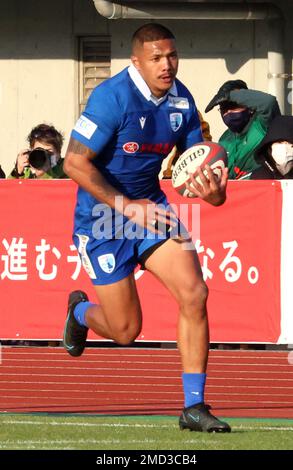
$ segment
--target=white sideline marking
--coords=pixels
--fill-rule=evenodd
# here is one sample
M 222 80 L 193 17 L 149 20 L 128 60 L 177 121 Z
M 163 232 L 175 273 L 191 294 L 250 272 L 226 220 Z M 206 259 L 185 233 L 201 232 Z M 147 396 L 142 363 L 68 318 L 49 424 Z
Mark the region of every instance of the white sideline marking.
M 56 444 L 71 443 L 120 443 L 121 439 L 98 440 L 96 439 L 76 439 L 78 440 L 70 439 L 61 439 L 51 440 L 47 439 L 39 440 L 19 440 L 19 439 L 15 441 L 12 440 L 2 441 L 1 445 L 2 444 L 6 445 L 13 444 L 42 444 L 46 443 L 47 444 L 53 444 L 58 443 Z M 131 440 L 126 442 L 133 443 L 153 443 L 158 441 L 156 439 L 152 440 L 147 439 L 143 440 Z
M 241 426 L 233 426 L 233 429 L 240 430 L 251 430 L 256 431 L 260 430 L 269 431 L 293 431 L 293 427 L 285 427 L 271 426 L 265 427 L 267 426 L 261 427 L 253 427 L 245 426 L 239 425 Z
M 132 424 L 114 423 L 93 423 L 71 422 L 60 422 L 54 421 L 50 422 L 34 421 L 26 421 L 6 420 L 1 422 L 4 424 L 16 424 L 35 425 L 66 426 L 96 427 L 105 427 L 138 428 L 178 428 L 177 424 L 140 424 L 136 423 Z M 256 427 L 241 425 L 236 426 L 232 426 L 234 430 L 251 430 L 256 431 L 260 430 L 271 431 L 293 431 L 293 427 L 269 426 L 262 426 Z M 15 440 L 10 442 L 16 442 Z M 139 442 L 138 440 L 133 442 Z
M 53 421 L 48 423 L 40 421 L 41 422 L 29 421 L 20 421 L 9 420 L 5 421 L 2 421 L 2 424 L 18 424 L 45 425 L 43 424 L 54 426 L 70 426 L 93 427 L 124 427 L 147 428 L 164 428 L 177 427 L 176 425 L 172 424 L 161 425 L 157 424 L 140 424 L 136 423 L 132 424 L 114 423 L 88 423 L 76 422 L 78 423 L 72 422 L 59 422 Z
M 54 446 L 54 450 L 59 449 L 58 444 L 61 450 L 69 450 L 78 445 L 85 444 L 91 444 L 95 445 L 99 449 L 101 444 L 108 445 L 108 446 L 115 445 L 125 445 L 125 443 L 128 445 L 132 444 L 136 445 L 147 444 L 157 444 L 158 441 L 149 439 L 141 440 L 112 440 L 89 440 L 55 440 L 33 441 L 3 441 L 0 445 L 0 449 L 4 450 L 15 449 L 21 449 L 25 446 L 29 449 L 35 449 L 46 448 L 50 446 Z M 178 449 L 181 449 L 182 441 L 171 440 L 170 439 L 160 441 L 166 445 L 178 446 Z M 205 444 L 207 446 L 213 446 L 220 444 L 219 440 L 217 441 L 213 439 L 212 441 L 208 441 L 201 439 L 201 444 Z M 190 444 L 194 445 L 196 441 L 194 440 L 184 440 L 184 444 Z

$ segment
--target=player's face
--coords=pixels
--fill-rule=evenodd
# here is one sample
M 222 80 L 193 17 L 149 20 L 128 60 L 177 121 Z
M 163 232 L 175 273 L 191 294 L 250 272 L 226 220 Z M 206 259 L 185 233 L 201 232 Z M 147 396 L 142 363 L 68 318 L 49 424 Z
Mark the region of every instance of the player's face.
M 178 68 L 178 57 L 174 39 L 164 39 L 151 42 L 146 42 L 135 51 L 135 55 L 132 56 L 132 62 L 140 73 L 152 92 L 152 94 L 158 98 L 164 96 L 171 87 L 176 76 Z

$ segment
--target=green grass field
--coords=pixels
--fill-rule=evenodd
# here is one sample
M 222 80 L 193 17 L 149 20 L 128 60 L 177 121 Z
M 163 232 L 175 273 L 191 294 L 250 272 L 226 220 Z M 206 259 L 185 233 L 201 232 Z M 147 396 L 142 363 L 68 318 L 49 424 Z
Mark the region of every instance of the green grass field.
M 293 420 L 253 419 L 241 419 L 231 418 L 226 420 L 232 425 L 232 434 L 217 434 L 197 433 L 186 431 L 180 431 L 178 425 L 178 418 L 172 417 L 152 417 L 142 416 L 128 417 L 52 415 L 0 414 L 0 450 L 22 449 L 27 450 L 47 449 L 94 450 L 225 450 L 293 450 Z

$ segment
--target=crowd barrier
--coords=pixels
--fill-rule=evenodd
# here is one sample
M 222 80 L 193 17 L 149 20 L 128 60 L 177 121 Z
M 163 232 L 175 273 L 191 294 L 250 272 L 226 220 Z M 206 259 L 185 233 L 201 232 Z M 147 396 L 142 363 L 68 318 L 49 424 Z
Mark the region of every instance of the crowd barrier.
M 162 187 L 192 234 L 193 242 L 198 252 L 204 276 L 210 291 L 208 303 L 211 342 L 262 343 L 288 344 L 293 342 L 292 280 L 293 260 L 293 225 L 292 218 L 293 196 L 293 181 L 230 181 L 228 187 L 228 199 L 222 207 L 214 207 L 196 198 L 191 199 L 183 198 L 175 193 L 169 180 L 164 180 Z M 95 301 L 95 294 L 89 279 L 83 270 L 71 237 L 76 191 L 76 184 L 70 180 L 38 181 L 1 180 L 0 185 L 0 287 L 1 309 L 0 339 L 61 339 L 65 316 L 68 293 L 76 288 L 87 291 L 91 301 Z M 136 269 L 136 280 L 143 311 L 143 327 L 138 341 L 176 341 L 177 305 L 168 292 L 150 273 Z M 90 333 L 89 339 L 100 339 Z

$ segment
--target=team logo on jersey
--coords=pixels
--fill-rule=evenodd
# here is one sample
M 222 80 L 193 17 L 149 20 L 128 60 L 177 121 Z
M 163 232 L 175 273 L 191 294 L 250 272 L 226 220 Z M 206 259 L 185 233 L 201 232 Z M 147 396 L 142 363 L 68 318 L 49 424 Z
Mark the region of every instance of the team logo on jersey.
M 128 142 L 123 145 L 123 150 L 127 153 L 133 153 L 137 152 L 139 148 L 139 144 L 135 142 Z
M 145 125 L 146 119 L 147 118 L 143 116 L 139 118 L 140 123 L 141 127 L 141 129 L 143 129 Z
M 189 109 L 189 102 L 187 98 L 183 97 L 176 97 L 170 96 L 168 97 L 169 107 L 174 107 L 180 109 Z
M 171 113 L 170 116 L 170 122 L 172 130 L 175 132 L 181 127 L 183 120 L 183 118 L 182 113 Z
M 109 254 L 105 254 L 98 257 L 98 261 L 102 270 L 107 273 L 109 274 L 113 272 L 115 268 L 115 264 L 116 264 L 114 255 L 111 253 L 107 253 Z

